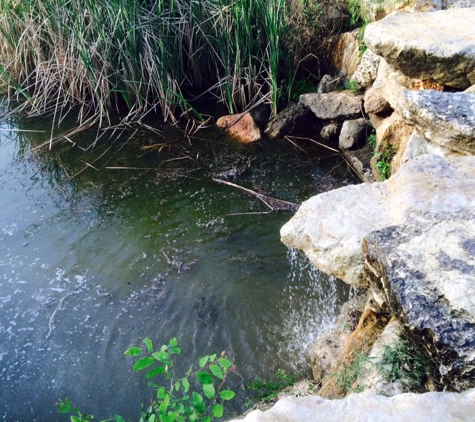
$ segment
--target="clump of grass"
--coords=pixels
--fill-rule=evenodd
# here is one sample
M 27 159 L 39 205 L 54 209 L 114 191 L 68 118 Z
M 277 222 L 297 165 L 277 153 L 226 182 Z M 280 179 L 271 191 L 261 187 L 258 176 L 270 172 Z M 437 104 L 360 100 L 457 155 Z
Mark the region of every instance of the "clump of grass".
M 435 379 L 434 374 L 437 374 L 437 369 L 433 361 L 428 358 L 426 354 L 416 347 L 417 346 L 405 338 L 400 338 L 394 344 L 385 348 L 381 360 L 376 367 L 384 380 L 392 383 L 397 381 L 402 385 L 405 391 L 411 391 L 422 392 L 428 390 L 424 387 L 430 379 Z
M 375 164 L 379 171 L 381 182 L 390 178 L 391 172 L 391 161 L 393 157 L 396 152 L 393 146 L 388 144 L 384 146 L 382 150 L 374 153 L 374 157 L 376 160 L 376 164 Z
M 343 365 L 335 371 L 330 373 L 331 377 L 333 377 L 338 388 L 344 395 L 357 392 L 361 392 L 364 388 L 361 386 L 357 385 L 357 379 L 362 370 L 371 364 L 371 358 L 366 354 L 361 352 L 357 352 L 352 361 Z
M 257 378 L 248 384 L 247 388 L 251 393 L 246 402 L 246 407 L 257 403 L 270 403 L 276 400 L 280 392 L 294 385 L 294 377 L 282 369 L 278 369 L 273 380 L 265 382 L 259 378 Z
M 9 88 L 11 97 L 22 101 L 23 109 L 33 115 L 54 114 L 59 123 L 72 108 L 77 109 L 80 123 L 91 122 L 108 123 L 110 113 L 115 110 L 127 110 L 127 121 L 138 120 L 150 112 L 160 111 L 165 121 L 173 122 L 184 113 L 193 112 L 188 92 L 198 89 L 214 93 L 233 112 L 239 111 L 258 101 L 269 101 L 276 110 L 279 94 L 279 79 L 282 73 L 284 35 L 287 27 L 287 4 L 285 0 L 205 0 L 200 2 L 181 0 L 153 0 L 144 2 L 136 0 L 106 0 L 99 2 L 88 0 L 28 1 L 0 0 L 0 72 Z

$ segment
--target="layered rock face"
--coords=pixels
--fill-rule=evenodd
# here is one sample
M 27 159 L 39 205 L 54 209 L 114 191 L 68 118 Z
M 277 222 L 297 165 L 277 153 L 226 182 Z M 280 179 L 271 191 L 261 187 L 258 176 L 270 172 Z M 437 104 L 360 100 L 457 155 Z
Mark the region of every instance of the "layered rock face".
M 365 236 L 363 243 L 363 252 L 375 299 L 383 306 L 387 305 L 405 329 L 418 339 L 419 344 L 424 345 L 439 369 L 441 384 L 451 389 L 462 390 L 475 386 L 475 209 L 454 213 L 432 214 L 422 214 L 403 225 L 388 227 Z

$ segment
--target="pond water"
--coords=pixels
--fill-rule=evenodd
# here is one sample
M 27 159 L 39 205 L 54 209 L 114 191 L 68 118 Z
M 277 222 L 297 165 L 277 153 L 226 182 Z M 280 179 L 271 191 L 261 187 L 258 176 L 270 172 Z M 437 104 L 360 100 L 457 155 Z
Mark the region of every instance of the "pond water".
M 280 244 L 279 229 L 291 216 L 290 212 L 269 212 L 263 203 L 235 188 L 212 182 L 212 177 L 222 178 L 277 198 L 299 202 L 319 192 L 356 181 L 339 158 L 305 144 L 302 151 L 287 142 L 263 142 L 244 147 L 234 145 L 209 129 L 187 136 L 177 128 L 164 127 L 153 132 L 143 127 L 107 134 L 89 150 L 97 132 L 84 133 L 55 149 L 35 148 L 50 137 L 50 120 L 28 121 L 10 117 L 0 122 L 0 421 L 67 421 L 68 417 L 55 414 L 58 398 L 70 397 L 76 406 L 100 419 L 120 414 L 129 420 L 138 420 L 140 405 L 150 401 L 153 391 L 147 387 L 144 374 L 131 371 L 132 359 L 123 355 L 126 349 L 149 336 L 157 347 L 176 336 L 183 351 L 177 366 L 186 369 L 202 355 L 225 350 L 238 368 L 229 378 L 229 387 L 239 394 L 232 411 L 242 411 L 246 395 L 245 385 L 257 376 L 268 380 L 279 367 L 301 378 L 309 375 L 308 351 L 323 327 L 331 322 L 339 306 L 348 294 L 342 283 L 319 274 L 304 257 Z

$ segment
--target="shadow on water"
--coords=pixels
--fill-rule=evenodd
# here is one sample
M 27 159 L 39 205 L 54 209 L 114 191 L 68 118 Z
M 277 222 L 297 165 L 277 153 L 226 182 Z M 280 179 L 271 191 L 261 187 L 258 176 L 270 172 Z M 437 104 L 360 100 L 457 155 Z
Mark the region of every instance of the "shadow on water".
M 10 119 L 0 125 L 0 384 L 0 421 L 45 421 L 64 420 L 55 415 L 57 398 L 69 396 L 78 407 L 103 419 L 117 413 L 135 421 L 141 404 L 152 398 L 142 374 L 131 372 L 131 362 L 122 352 L 149 336 L 157 346 L 176 336 L 182 348 L 182 369 L 204 354 L 225 350 L 237 366 L 237 373 L 228 381 L 238 395 L 234 410 L 241 411 L 245 398 L 245 385 L 256 376 L 267 379 L 280 367 L 300 377 L 309 376 L 308 351 L 323 327 L 331 322 L 347 291 L 338 281 L 330 280 L 313 268 L 304 257 L 280 244 L 279 229 L 292 215 L 284 211 L 264 215 L 248 214 L 268 211 L 260 201 L 233 188 L 211 182 L 211 177 L 219 177 L 281 199 L 297 202 L 317 193 L 356 182 L 339 159 L 305 144 L 306 154 L 285 142 L 264 142 L 242 147 L 232 144 L 210 129 L 186 138 L 180 129 L 165 127 L 154 133 L 141 128 L 113 134 L 110 141 L 85 151 L 80 148 L 91 144 L 95 134 L 86 133 L 53 151 L 33 148 L 50 137 L 48 121 L 27 122 Z M 44 130 L 43 134 L 8 129 Z

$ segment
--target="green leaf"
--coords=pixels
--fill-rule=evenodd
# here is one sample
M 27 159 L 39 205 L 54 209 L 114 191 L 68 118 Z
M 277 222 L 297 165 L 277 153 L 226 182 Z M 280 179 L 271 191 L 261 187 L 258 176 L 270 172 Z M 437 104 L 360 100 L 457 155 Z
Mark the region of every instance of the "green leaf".
M 147 422 L 155 422 L 156 418 L 156 416 L 157 415 L 153 414 L 148 418 Z
M 198 412 L 203 413 L 205 410 L 205 406 L 203 398 L 199 393 L 195 392 L 193 392 L 192 397 L 192 404 L 193 406 Z
M 211 364 L 210 366 L 210 370 L 213 375 L 222 380 L 224 379 L 224 376 L 222 371 L 220 367 L 219 366 L 215 364 Z
M 225 358 L 222 358 L 218 359 L 218 361 L 219 364 L 222 368 L 227 369 L 231 367 L 232 366 L 232 362 Z
M 147 347 L 147 349 L 148 353 L 152 353 L 153 349 L 152 341 L 148 338 L 145 338 L 143 341 L 143 342 Z
M 167 390 L 163 387 L 161 387 L 157 389 L 157 399 L 159 400 L 163 400 L 168 394 Z
M 219 392 L 219 397 L 224 400 L 227 401 L 228 401 L 235 397 L 235 393 L 231 390 L 221 390 L 223 391 Z
M 213 385 L 214 384 L 203 384 L 203 392 L 206 397 L 211 400 L 212 399 L 215 397 L 216 393 L 215 389 Z
M 159 351 L 161 352 L 156 352 L 151 355 L 157 360 L 162 362 L 167 363 L 169 362 L 169 354 L 165 351 Z
M 215 354 L 209 356 L 210 361 L 214 361 L 215 360 L 217 355 Z
M 83 422 L 80 418 L 75 416 L 71 416 L 70 418 L 71 422 Z
M 163 366 L 159 366 L 154 369 L 150 371 L 146 374 L 146 378 L 149 379 L 151 379 L 153 376 L 164 373 L 165 372 L 165 368 Z
M 142 352 L 141 348 L 137 347 L 132 347 L 128 349 L 127 350 L 124 354 L 125 355 L 133 356 L 134 357 L 139 356 Z
M 174 387 L 175 391 L 179 392 L 178 391 L 180 390 L 181 386 L 181 385 L 180 381 L 177 381 Z
M 184 392 L 187 393 L 189 389 L 190 385 L 188 380 L 187 378 L 183 378 L 182 383 Z
M 170 400 L 170 396 L 168 393 L 159 407 L 159 413 L 162 418 L 165 418 Z
M 125 422 L 125 419 L 123 418 L 119 415 L 115 415 L 115 418 L 116 422 Z
M 224 411 L 224 407 L 220 404 L 214 404 L 212 407 L 212 412 L 214 417 L 217 418 L 221 418 L 223 415 Z
M 172 347 L 170 350 L 171 354 L 179 354 L 181 353 L 181 349 L 177 347 Z
M 203 422 L 212 422 L 212 420 L 210 416 L 207 416 L 203 418 Z
M 210 356 L 205 356 L 200 358 L 199 363 L 200 368 L 202 368 L 207 364 L 209 357 Z
M 169 343 L 168 347 L 173 348 L 171 347 L 175 347 L 179 344 L 178 343 L 176 338 L 172 338 Z
M 199 371 L 196 375 L 196 376 L 198 380 L 201 384 L 212 384 L 213 382 L 213 380 L 210 374 L 206 372 L 202 371 Z
M 145 357 L 136 361 L 136 362 L 133 367 L 133 370 L 138 371 L 145 369 L 149 367 L 155 363 L 155 360 L 151 357 Z

